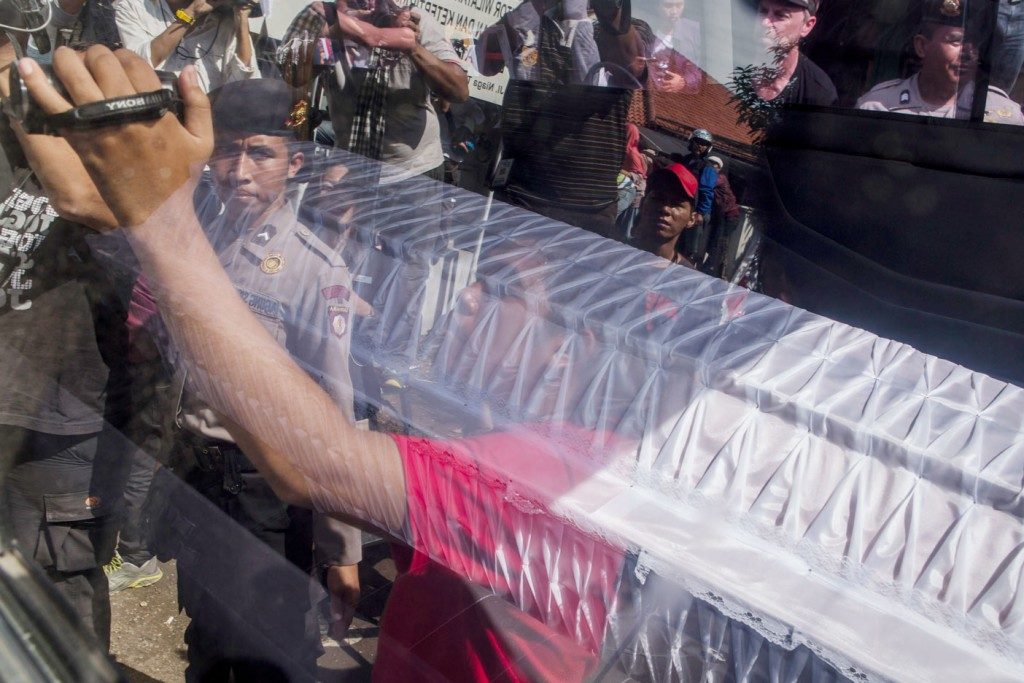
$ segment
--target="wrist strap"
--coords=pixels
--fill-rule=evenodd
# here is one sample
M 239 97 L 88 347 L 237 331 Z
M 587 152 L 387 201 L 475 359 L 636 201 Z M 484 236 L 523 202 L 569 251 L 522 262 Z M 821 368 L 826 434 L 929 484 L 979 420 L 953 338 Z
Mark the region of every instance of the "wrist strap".
M 96 128 L 136 121 L 158 119 L 169 111 L 176 110 L 181 101 L 169 90 L 161 90 L 115 98 L 87 104 L 64 112 L 46 117 L 45 122 L 46 132 L 56 135 L 57 129 L 64 128 L 79 130 Z
M 174 15 L 179 21 L 190 26 L 195 24 L 195 18 L 183 9 L 178 9 L 174 11 Z

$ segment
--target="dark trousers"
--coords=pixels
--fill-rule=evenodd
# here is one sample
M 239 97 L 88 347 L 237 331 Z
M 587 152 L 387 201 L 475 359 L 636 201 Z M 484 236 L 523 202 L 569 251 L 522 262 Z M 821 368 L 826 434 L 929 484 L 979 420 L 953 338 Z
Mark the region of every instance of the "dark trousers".
M 700 224 L 684 231 L 679 242 L 679 251 L 696 265 L 699 269 L 703 269 L 708 253 L 709 240 L 712 227 L 710 221 L 706 220 Z
M 134 342 L 135 356 L 129 366 L 132 410 L 124 430 L 125 435 L 136 447 L 133 452 L 124 488 L 124 514 L 118 542 L 118 550 L 124 560 L 140 566 L 153 556 L 147 545 L 142 517 L 142 512 L 156 468 L 160 464 L 168 464 L 174 435 L 174 415 L 178 396 L 174 396 L 171 373 L 163 362 L 155 342 L 141 330 L 135 333 Z
M 716 216 L 712 224 L 712 229 L 709 241 L 708 259 L 703 270 L 708 274 L 717 277 L 725 277 L 729 279 L 734 268 L 735 250 L 737 234 L 741 221 L 741 217 L 728 218 Z
M 117 547 L 122 559 L 139 567 L 153 557 L 153 553 L 148 549 L 148 545 L 142 526 L 141 514 L 157 465 L 156 461 L 149 454 L 137 449 L 132 455 L 129 473 L 125 483 L 123 520 L 119 534 Z
M 120 486 L 124 478 L 116 434 L 56 435 L 0 425 L 0 462 L 13 463 L 4 490 L 7 516 L 14 537 L 27 557 L 34 559 L 45 571 L 58 591 L 105 649 L 109 649 L 111 617 L 107 578 L 101 567 L 112 558 L 120 515 Z
M 166 520 L 160 525 L 166 542 L 154 545 L 177 558 L 180 603 L 191 619 L 185 635 L 188 661 L 187 681 L 313 681 L 316 675 L 316 659 L 322 652 L 312 596 L 311 572 L 313 561 L 312 512 L 283 504 L 241 452 L 229 446 L 214 457 L 206 457 L 187 472 L 188 493 L 178 489 L 170 493 L 165 489 L 181 484 L 169 482 L 167 473 L 158 474 L 157 495 L 168 499 Z

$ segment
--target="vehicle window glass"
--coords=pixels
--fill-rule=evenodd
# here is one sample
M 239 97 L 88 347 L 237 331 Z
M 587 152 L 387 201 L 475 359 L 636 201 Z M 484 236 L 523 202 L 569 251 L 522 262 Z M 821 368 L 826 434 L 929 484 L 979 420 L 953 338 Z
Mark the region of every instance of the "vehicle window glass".
M 1013 93 L 1024 56 L 1024 19 L 1018 17 L 1018 3 L 1000 2 L 997 17 L 991 11 L 992 4 L 954 0 L 926 0 L 920 3 L 903 0 L 880 0 L 858 3 L 836 2 L 823 4 L 817 16 L 817 24 L 805 40 L 803 51 L 826 72 L 836 87 L 839 106 L 874 111 L 1012 125 L 1024 125 L 1020 106 L 1021 96 Z M 974 108 L 975 93 L 984 91 L 986 79 L 988 84 L 984 108 Z
M 1020 73 L 1024 64 L 1024 4 L 1010 0 L 1001 0 L 998 5 L 996 22 L 989 62 L 991 65 L 990 84 L 1008 96 L 1013 101 L 1019 104 L 1024 102 L 1024 83 L 1021 82 Z

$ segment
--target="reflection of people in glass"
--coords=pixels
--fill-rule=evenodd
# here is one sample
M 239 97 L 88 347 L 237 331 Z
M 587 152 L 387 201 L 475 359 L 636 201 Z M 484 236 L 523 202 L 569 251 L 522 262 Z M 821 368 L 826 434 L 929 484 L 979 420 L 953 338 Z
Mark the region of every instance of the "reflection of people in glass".
M 685 8 L 685 0 L 660 0 L 657 5 L 656 15 L 650 18 L 649 22 L 657 40 L 655 47 L 655 52 L 665 49 L 673 50 L 695 64 L 701 65 L 701 35 L 699 23 L 683 16 Z
M 642 203 L 635 230 L 634 246 L 679 264 L 694 268 L 694 263 L 678 252 L 677 244 L 684 231 L 694 228 L 696 217 L 694 211 L 699 184 L 695 176 L 681 164 L 675 163 L 651 174 L 648 183 L 648 191 Z
M 209 91 L 233 81 L 260 77 L 249 27 L 249 20 L 254 4 L 178 0 L 151 2 L 143 0 L 119 0 L 114 4 L 117 27 L 125 47 L 140 55 L 155 68 L 178 73 L 188 64 L 193 64 L 204 88 Z
M 362 3 L 355 0 L 351 3 L 311 2 L 294 17 L 283 38 L 286 81 L 303 88 L 312 79 L 314 60 L 331 69 L 331 76 L 324 79 L 336 147 L 388 163 L 381 168 L 380 185 L 389 185 L 420 174 L 440 181 L 443 176 L 443 158 L 440 140 L 438 116 L 430 96 L 432 92 L 450 101 L 464 101 L 468 96 L 468 78 L 450 41 L 445 38 L 442 28 L 430 13 L 411 7 L 403 8 L 392 2 Z M 310 41 L 332 40 L 331 54 L 314 56 Z
M 581 0 L 526 0 L 504 15 L 499 22 L 485 30 L 477 41 L 477 56 L 480 72 L 487 76 L 495 75 L 507 67 L 511 78 L 553 85 L 591 83 L 599 63 L 606 62 L 618 65 L 611 77 L 611 84 L 632 87 L 644 77 L 643 58 L 645 45 L 630 17 L 629 3 L 600 2 L 594 8 L 598 21 L 596 26 L 603 34 L 603 40 L 598 40 L 594 23 L 588 16 L 588 3 Z
M 1008 93 L 1012 91 L 1024 66 L 1024 4 L 1017 0 L 1000 0 L 995 34 L 994 35 L 990 62 L 991 66 L 990 83 Z
M 318 382 L 332 395 L 342 413 L 351 416 L 353 398 L 349 367 L 350 332 L 354 305 L 351 275 L 339 255 L 299 222 L 286 193 L 306 160 L 293 145 L 297 127 L 292 122 L 292 90 L 280 80 L 261 79 L 228 83 L 211 94 L 216 149 L 209 161 L 213 190 L 220 202 L 202 205 L 201 219 L 206 235 L 235 287 L 250 303 L 266 330 L 307 368 L 313 368 Z M 185 634 L 190 679 L 210 680 L 233 673 L 236 678 L 270 679 L 282 669 L 291 678 L 313 677 L 320 650 L 319 639 L 305 625 L 315 621 L 315 605 L 308 599 L 308 585 L 296 584 L 286 599 L 275 601 L 259 589 L 263 577 L 286 585 L 286 573 L 261 564 L 259 551 L 238 554 L 231 563 L 191 546 L 177 554 L 180 603 L 191 619 Z M 357 563 L 361 560 L 361 531 L 325 516 L 313 517 L 273 495 L 225 426 L 178 375 L 175 445 L 185 480 L 224 513 L 302 571 L 318 564 L 326 573 L 336 617 L 350 621 L 359 592 Z M 267 617 L 290 657 L 281 659 L 264 653 L 258 637 L 229 636 L 238 619 L 250 620 L 256 615 Z M 250 587 L 235 600 L 226 600 L 227 609 L 215 608 L 222 586 L 233 580 Z M 305 289 L 319 296 L 295 296 Z M 266 662 L 251 661 L 265 655 Z
M 526 0 L 481 34 L 477 42 L 478 65 L 483 75 L 494 75 L 507 68 L 511 80 L 503 100 L 502 137 L 504 159 L 512 164 L 498 199 L 607 237 L 614 235 L 618 193 L 617 178 L 626 145 L 625 116 L 630 100 L 627 88 L 641 86 L 647 74 L 647 42 L 641 34 L 646 25 L 631 18 L 630 3 L 592 2 L 597 22 L 589 19 L 587 0 Z M 609 88 L 575 88 L 581 84 L 594 85 L 601 69 L 607 68 Z
M 936 0 L 927 5 L 922 24 L 913 39 L 914 50 L 921 62 L 921 69 L 907 79 L 886 81 L 875 86 L 858 100 L 857 107 L 861 109 L 894 112 L 944 118 L 970 119 L 973 99 L 975 76 L 978 64 L 978 51 L 972 40 L 965 34 L 962 2 L 958 0 Z M 1019 105 L 1010 100 L 1003 91 L 990 85 L 986 104 L 985 121 L 1018 125 L 1024 124 L 1024 116 Z
M 816 0 L 760 0 L 758 7 L 759 33 L 764 49 L 770 53 L 775 68 L 770 69 L 768 77 L 756 84 L 757 95 L 763 100 L 829 106 L 834 105 L 838 99 L 835 87 L 827 74 L 800 51 L 800 42 L 810 34 L 817 22 L 816 13 L 820 3 Z
M 703 78 L 701 67 L 701 31 L 699 22 L 683 17 L 685 6 L 684 0 L 656 0 L 655 8 L 649 8 L 644 18 L 648 21 L 653 35 L 650 48 L 651 55 L 648 61 L 650 80 L 653 87 L 661 92 L 682 93 L 697 93 Z
M 682 163 L 694 176 L 698 181 L 699 185 L 694 209 L 695 229 L 689 232 L 683 242 L 683 251 L 698 265 L 703 263 L 706 250 L 707 227 L 713 209 L 714 189 L 717 183 L 717 170 L 707 161 L 714 142 L 712 134 L 707 129 L 696 129 L 691 135 L 689 142 L 689 153 L 682 158 Z
M 595 675 L 624 560 L 622 547 L 570 525 L 553 510 L 558 497 L 591 479 L 604 465 L 604 453 L 613 452 L 605 440 L 599 452 L 589 445 L 597 435 L 576 428 L 553 425 L 444 442 L 357 430 L 343 410 L 286 354 L 236 293 L 190 210 L 192 187 L 178 187 L 188 178 L 188 161 L 201 162 L 209 154 L 212 138 L 208 103 L 190 66 L 180 82 L 190 128 L 183 128 L 173 116 L 119 130 L 147 136 L 145 140 L 115 135 L 107 159 L 119 169 L 134 168 L 137 180 L 114 190 L 115 183 L 102 182 L 120 224 L 137 226 L 131 233 L 175 339 L 195 355 L 194 385 L 243 427 L 230 427 L 281 498 L 300 505 L 353 513 L 385 532 L 411 542 L 384 614 L 374 675 L 377 680 L 589 680 Z M 129 94 L 158 88 L 155 75 L 130 54 L 121 52 L 127 71 L 103 48 L 93 48 L 88 59 L 103 82 Z M 528 335 L 539 331 L 530 322 L 538 302 L 509 288 L 479 310 Z M 60 96 L 44 80 L 39 67 L 26 60 L 21 69 L 35 97 L 53 111 Z M 82 75 L 100 97 L 106 96 L 77 56 L 62 47 L 54 57 L 59 76 Z M 155 225 L 170 215 L 150 213 L 159 205 L 174 214 L 169 231 Z M 520 335 L 507 334 L 500 358 L 514 358 L 511 347 Z M 74 137 L 77 145 L 108 137 L 91 132 Z M 513 496 L 510 481 L 524 481 L 522 498 Z M 222 403 L 224 390 L 241 404 Z M 188 292 L 177 287 L 190 283 L 200 289 Z M 610 486 L 601 493 L 609 498 L 618 492 Z M 219 369 L 216 377 L 198 367 Z

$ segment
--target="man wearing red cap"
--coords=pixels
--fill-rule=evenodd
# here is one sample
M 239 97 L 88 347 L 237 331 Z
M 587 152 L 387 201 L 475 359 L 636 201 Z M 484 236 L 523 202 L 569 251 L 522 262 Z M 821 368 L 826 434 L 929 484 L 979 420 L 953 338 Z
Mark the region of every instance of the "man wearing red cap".
M 651 174 L 648 179 L 648 189 L 641 206 L 638 221 L 634 230 L 635 238 L 633 244 L 638 248 L 682 265 L 693 268 L 694 264 L 676 250 L 676 246 L 683 232 L 695 225 L 694 203 L 698 188 L 698 182 L 694 175 L 681 164 L 675 163 Z

